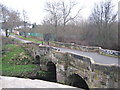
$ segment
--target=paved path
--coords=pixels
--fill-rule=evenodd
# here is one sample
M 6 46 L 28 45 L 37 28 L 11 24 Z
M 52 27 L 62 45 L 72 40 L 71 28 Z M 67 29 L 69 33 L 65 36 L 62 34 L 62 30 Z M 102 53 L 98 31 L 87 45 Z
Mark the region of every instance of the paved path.
M 68 52 L 79 55 L 84 55 L 92 58 L 96 63 L 105 64 L 114 64 L 118 65 L 118 61 L 119 59 L 118 58 L 110 57 L 98 54 L 99 53 L 89 52 L 84 52 L 77 50 L 70 49 L 62 48 L 57 48 L 60 49 L 60 51 L 64 52 Z M 14 36 L 10 36 L 25 43 L 30 42 L 32 41 L 30 41 L 21 39 Z M 56 48 L 58 47 L 54 47 Z
M 18 40 L 19 40 L 24 43 L 28 43 L 32 41 L 30 41 L 21 39 L 21 38 L 16 37 L 12 35 L 10 37 L 14 38 Z

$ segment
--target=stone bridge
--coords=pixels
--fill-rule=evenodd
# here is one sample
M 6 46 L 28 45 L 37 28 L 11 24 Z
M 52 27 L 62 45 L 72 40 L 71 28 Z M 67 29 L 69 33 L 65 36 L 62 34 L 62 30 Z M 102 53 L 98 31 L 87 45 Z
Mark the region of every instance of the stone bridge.
M 120 79 L 118 76 L 119 73 L 120 75 L 120 67 L 118 66 L 112 65 L 108 65 L 98 64 L 93 61 L 92 58 L 86 56 L 80 55 L 74 55 L 76 54 L 62 52 L 57 49 L 53 47 L 42 45 L 41 45 L 34 43 L 26 43 L 23 45 L 30 54 L 34 57 L 35 63 L 40 65 L 40 70 L 48 71 L 52 72 L 53 77 L 51 78 L 55 79 L 53 81 L 60 83 L 77 87 L 85 89 L 92 88 L 118 88 Z

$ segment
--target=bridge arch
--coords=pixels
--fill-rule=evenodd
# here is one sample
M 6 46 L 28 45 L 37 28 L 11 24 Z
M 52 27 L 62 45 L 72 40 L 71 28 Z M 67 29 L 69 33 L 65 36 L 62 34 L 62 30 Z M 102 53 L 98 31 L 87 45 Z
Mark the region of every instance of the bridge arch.
M 75 74 L 73 74 L 69 76 L 68 77 L 66 83 L 68 85 L 76 87 L 81 88 L 88 90 L 89 90 L 89 88 L 86 82 L 82 77 L 77 74 L 73 73 Z
M 48 61 L 50 62 L 47 62 L 47 69 L 49 73 L 50 71 L 50 81 L 57 82 L 56 73 L 56 66 L 52 61 Z
M 40 64 L 40 57 L 41 56 L 37 55 L 35 57 L 35 64 Z

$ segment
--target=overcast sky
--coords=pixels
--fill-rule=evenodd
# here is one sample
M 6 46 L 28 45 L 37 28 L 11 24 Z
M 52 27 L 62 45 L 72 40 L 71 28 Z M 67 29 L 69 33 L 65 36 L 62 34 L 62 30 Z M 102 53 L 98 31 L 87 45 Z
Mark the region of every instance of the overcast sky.
M 1 3 L 8 7 L 12 9 L 17 10 L 20 12 L 22 12 L 23 9 L 26 11 L 29 18 L 31 22 L 32 23 L 36 22 L 37 24 L 41 23 L 41 22 L 45 16 L 46 14 L 45 9 L 44 11 L 45 7 L 45 3 L 48 1 L 52 1 L 50 0 L 0 0 L 0 4 Z M 104 0 L 74 0 L 79 3 L 79 7 L 82 7 L 83 9 L 80 13 L 83 18 L 86 19 L 88 17 L 90 13 L 92 8 L 93 8 L 95 2 L 96 3 L 102 1 L 106 1 Z M 119 0 L 113 0 L 114 5 L 116 5 L 116 10 L 117 8 L 117 7 Z M 65 0 L 68 1 L 70 0 Z

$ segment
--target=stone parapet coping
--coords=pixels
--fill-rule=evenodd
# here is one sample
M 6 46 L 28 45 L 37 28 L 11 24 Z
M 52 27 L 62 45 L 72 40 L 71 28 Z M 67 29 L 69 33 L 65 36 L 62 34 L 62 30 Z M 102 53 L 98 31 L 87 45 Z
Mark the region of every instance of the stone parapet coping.
M 0 82 L 2 82 L 1 87 L 0 85 L 0 89 L 3 88 L 77 88 L 75 87 L 69 86 L 56 83 L 46 81 L 40 80 L 34 79 L 36 80 L 27 79 L 23 78 L 11 77 L 4 76 L 0 76 Z

